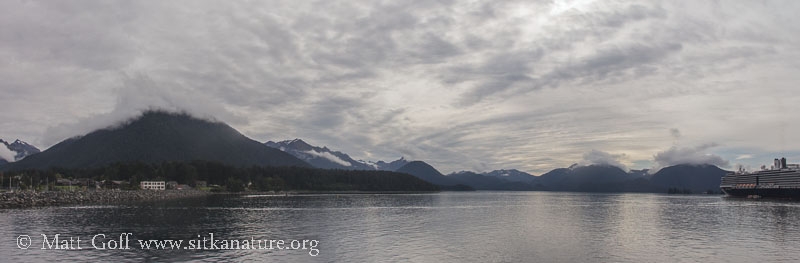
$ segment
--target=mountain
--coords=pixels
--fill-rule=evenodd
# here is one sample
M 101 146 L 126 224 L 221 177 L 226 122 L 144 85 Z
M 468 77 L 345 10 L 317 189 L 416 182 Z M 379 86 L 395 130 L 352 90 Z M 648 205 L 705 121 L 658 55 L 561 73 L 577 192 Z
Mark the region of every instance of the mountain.
M 65 140 L 40 153 L 29 156 L 17 162 L 6 165 L 2 169 L 13 170 L 32 168 L 44 169 L 49 167 L 80 168 L 96 167 L 118 162 L 133 162 L 156 163 L 167 161 L 180 161 L 203 160 L 238 166 L 289 166 L 308 167 L 308 164 L 286 153 L 266 146 L 245 136 L 226 124 L 195 118 L 183 113 L 171 113 L 160 111 L 146 111 L 140 116 L 114 127 L 98 130 L 82 136 Z
M 513 191 L 530 190 L 535 190 L 538 189 L 529 183 L 536 178 L 531 178 L 526 182 L 510 180 L 511 176 L 507 175 L 489 175 L 486 173 L 480 174 L 463 170 L 462 172 L 454 173 L 447 175 L 447 177 L 461 184 L 472 187 L 473 189 L 480 190 L 509 190 Z
M 483 173 L 483 175 L 500 178 L 504 179 L 508 181 L 530 183 L 532 182 L 537 178 L 532 175 L 515 169 L 510 169 L 508 170 L 504 169 L 499 170 L 495 170 L 490 172 Z
M 466 172 L 444 176 L 429 165 L 423 162 L 410 162 L 402 158 L 388 163 L 383 161 L 371 162 L 353 159 L 347 154 L 324 147 L 313 146 L 300 139 L 276 142 L 268 141 L 265 145 L 285 152 L 307 162 L 317 168 L 351 170 L 379 170 L 404 172 L 410 174 L 434 184 L 442 186 L 454 186 L 460 184 L 481 190 L 530 190 L 534 188 L 530 184 L 536 178 L 532 175 L 516 170 L 499 170 L 481 174 Z M 401 171 L 402 166 L 406 168 Z
M 615 192 L 636 191 L 635 189 L 631 189 L 627 183 L 637 177 L 630 174 L 617 167 L 606 165 L 599 165 L 577 166 L 574 165 L 569 168 L 559 168 L 551 171 L 540 176 L 536 182 L 537 184 L 541 184 L 549 190 L 560 191 L 599 192 Z
M 333 151 L 324 146 L 322 148 L 310 145 L 301 139 L 296 139 L 277 142 L 267 141 L 265 145 L 288 153 L 308 163 L 317 168 L 330 169 L 361 170 L 375 170 L 375 168 L 367 164 L 354 160 L 348 155 L 338 151 Z
M 377 170 L 394 171 L 395 171 L 409 163 L 410 162 L 403 158 L 405 157 L 401 157 L 400 159 L 390 162 L 379 161 L 377 162 L 366 162 L 376 168 Z
M 11 143 L 4 140 L 0 139 L 0 143 L 6 147 L 6 148 L 14 153 L 13 161 L 18 161 L 30 155 L 41 152 L 40 150 L 34 146 L 27 143 L 18 139 Z M 0 160 L 4 160 L 1 157 Z
M 655 173 L 650 180 L 650 183 L 660 191 L 666 192 L 668 188 L 676 188 L 680 190 L 686 189 L 690 190 L 694 193 L 702 193 L 710 190 L 714 192 L 720 191 L 721 178 L 728 172 L 713 165 L 693 165 L 683 164 L 664 168 Z
M 575 165 L 568 168 L 555 169 L 538 177 L 533 184 L 540 184 L 548 190 L 557 191 L 600 192 L 647 192 L 666 193 L 671 188 L 681 190 L 689 190 L 694 193 L 702 193 L 710 190 L 718 193 L 721 178 L 728 172 L 712 165 L 688 165 L 684 164 L 663 168 L 653 175 L 648 174 L 648 170 L 633 170 L 626 173 L 617 167 L 600 165 L 579 166 Z
M 412 161 L 401 167 L 394 172 L 396 172 L 409 174 L 428 182 L 436 185 L 445 186 L 454 186 L 460 183 L 441 174 L 440 172 L 430 165 L 422 161 Z
M 633 177 L 638 177 L 648 179 L 652 176 L 649 172 L 651 170 L 647 169 L 643 169 L 639 170 L 631 170 L 627 173 Z
M 277 142 L 269 141 L 264 145 L 283 151 L 309 163 L 316 168 L 331 169 L 358 170 L 377 170 L 394 171 L 408 163 L 404 158 L 388 163 L 383 161 L 373 162 L 368 162 L 360 160 L 354 160 L 348 155 L 338 151 L 334 151 L 326 147 L 319 147 L 311 145 L 300 139 L 294 139 Z

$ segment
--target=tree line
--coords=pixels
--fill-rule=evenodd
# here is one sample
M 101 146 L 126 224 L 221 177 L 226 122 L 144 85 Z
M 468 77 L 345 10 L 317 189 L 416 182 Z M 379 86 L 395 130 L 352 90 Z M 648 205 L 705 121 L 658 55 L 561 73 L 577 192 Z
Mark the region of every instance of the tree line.
M 97 181 L 123 181 L 131 188 L 137 188 L 140 181 L 173 181 L 195 187 L 197 181 L 204 181 L 210 186 L 219 186 L 222 190 L 234 192 L 247 190 L 260 191 L 291 191 L 295 190 L 326 191 L 438 191 L 438 187 L 408 174 L 385 171 L 335 170 L 297 167 L 280 167 L 262 166 L 238 167 L 210 161 L 192 161 L 186 162 L 138 163 L 117 163 L 95 168 L 67 169 L 68 168 L 31 169 L 3 173 L 3 187 L 9 187 L 9 177 L 13 187 L 19 186 L 24 189 L 44 185 L 46 181 L 52 183 L 61 178 L 77 179 L 88 178 Z

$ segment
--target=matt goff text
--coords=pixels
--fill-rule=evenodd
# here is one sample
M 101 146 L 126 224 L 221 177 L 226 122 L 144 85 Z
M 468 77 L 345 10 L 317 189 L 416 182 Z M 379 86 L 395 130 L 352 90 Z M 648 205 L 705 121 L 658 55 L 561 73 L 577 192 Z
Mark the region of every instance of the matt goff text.
M 198 235 L 194 238 L 186 240 L 180 239 L 132 239 L 133 233 L 122 233 L 118 235 L 95 234 L 89 239 L 83 239 L 78 236 L 70 236 L 58 234 L 49 235 L 40 233 L 41 241 L 41 247 L 32 246 L 43 250 L 79 250 L 86 249 L 109 250 L 149 249 L 162 250 L 308 250 L 309 256 L 317 256 L 319 252 L 317 240 L 286 240 L 256 239 L 252 237 L 248 239 L 225 239 L 215 238 L 214 232 L 207 235 Z M 30 235 L 19 235 L 17 239 L 17 246 L 21 249 L 29 249 L 34 243 L 39 244 L 38 240 L 34 240 Z M 38 239 L 40 236 L 33 235 Z

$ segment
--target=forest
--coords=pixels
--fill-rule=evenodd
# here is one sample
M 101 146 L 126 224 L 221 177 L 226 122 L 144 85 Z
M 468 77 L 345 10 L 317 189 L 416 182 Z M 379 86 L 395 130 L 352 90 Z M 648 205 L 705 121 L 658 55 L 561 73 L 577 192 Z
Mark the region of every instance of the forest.
M 369 171 L 335 170 L 282 166 L 261 166 L 239 167 L 208 161 L 170 162 L 152 164 L 136 162 L 130 163 L 115 163 L 101 167 L 85 169 L 77 168 L 51 168 L 46 170 L 34 169 L 21 170 L 0 174 L 3 188 L 16 187 L 23 189 L 42 189 L 46 186 L 54 186 L 60 180 L 66 179 L 83 182 L 94 182 L 101 187 L 113 182 L 121 184 L 123 189 L 138 189 L 139 181 L 174 181 L 194 188 L 201 181 L 212 190 L 233 192 L 250 191 L 439 191 L 439 187 L 407 174 L 385 171 Z

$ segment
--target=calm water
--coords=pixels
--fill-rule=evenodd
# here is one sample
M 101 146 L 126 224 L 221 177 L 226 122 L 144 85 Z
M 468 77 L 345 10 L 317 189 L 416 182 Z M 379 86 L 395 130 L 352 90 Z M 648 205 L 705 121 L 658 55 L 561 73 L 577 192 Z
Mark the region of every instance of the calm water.
M 623 262 L 800 262 L 800 202 L 733 200 L 715 196 L 677 196 L 646 194 L 599 194 L 532 192 L 473 192 L 408 195 L 345 195 L 213 197 L 189 201 L 132 206 L 90 206 L 0 210 L 0 262 L 88 261 L 189 261 L 193 260 L 325 262 Z M 214 233 L 216 239 L 252 239 L 317 240 L 318 256 L 309 256 L 310 250 L 145 250 L 138 247 L 137 239 L 201 239 L 209 233 Z M 42 250 L 42 234 L 80 237 L 82 250 Z M 118 240 L 121 233 L 132 233 L 129 250 L 96 250 L 89 244 L 94 234 L 106 234 L 108 238 L 96 242 Z M 16 244 L 18 235 L 30 235 L 33 242 L 29 249 L 23 251 Z

